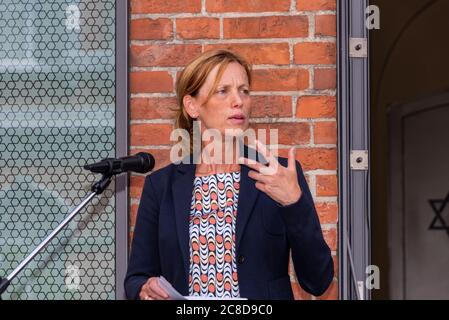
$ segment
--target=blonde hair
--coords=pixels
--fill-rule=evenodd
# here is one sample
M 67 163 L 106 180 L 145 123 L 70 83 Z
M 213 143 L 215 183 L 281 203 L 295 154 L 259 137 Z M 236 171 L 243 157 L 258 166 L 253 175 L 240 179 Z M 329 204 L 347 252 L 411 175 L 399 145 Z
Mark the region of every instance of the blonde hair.
M 249 85 L 251 85 L 251 65 L 241 56 L 228 50 L 220 49 L 218 50 L 206 51 L 189 63 L 182 71 L 176 82 L 176 87 L 177 103 L 178 107 L 175 118 L 175 127 L 187 130 L 190 135 L 190 152 L 192 152 L 193 136 L 193 120 L 186 111 L 184 106 L 183 99 L 186 95 L 190 95 L 194 97 L 198 94 L 200 89 L 206 81 L 209 73 L 219 64 L 218 72 L 212 87 L 208 94 L 204 105 L 208 101 L 216 89 L 224 71 L 230 62 L 236 62 L 243 66 L 247 74 Z

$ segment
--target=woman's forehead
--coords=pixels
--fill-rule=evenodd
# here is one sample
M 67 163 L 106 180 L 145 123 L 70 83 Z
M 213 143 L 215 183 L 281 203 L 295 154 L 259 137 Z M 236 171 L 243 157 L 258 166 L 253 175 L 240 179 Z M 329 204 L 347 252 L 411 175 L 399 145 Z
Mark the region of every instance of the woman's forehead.
M 248 79 L 245 68 L 240 64 L 236 62 L 230 62 L 225 68 L 218 83 L 220 85 L 233 85 L 236 79 L 238 81 L 238 85 L 243 84 L 248 84 Z M 212 69 L 207 78 L 205 85 L 212 86 L 217 76 L 220 65 L 217 65 Z

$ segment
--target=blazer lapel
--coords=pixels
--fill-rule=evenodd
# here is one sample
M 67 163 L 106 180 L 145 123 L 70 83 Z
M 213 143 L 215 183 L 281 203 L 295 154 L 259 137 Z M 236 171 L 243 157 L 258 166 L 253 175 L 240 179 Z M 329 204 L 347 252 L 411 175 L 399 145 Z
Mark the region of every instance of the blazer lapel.
M 189 233 L 189 215 L 190 215 L 193 186 L 196 164 L 180 164 L 177 168 L 173 185 L 172 186 L 172 192 L 175 211 L 176 229 L 184 263 L 184 269 L 187 280 L 188 278 L 190 264 Z
M 251 169 L 245 165 L 241 165 L 241 179 L 237 209 L 236 236 L 236 252 L 238 252 L 240 244 L 241 243 L 245 228 L 250 217 L 253 211 L 254 206 L 257 198 L 260 192 L 255 186 L 255 181 L 248 176 L 248 173 Z M 243 153 L 246 158 L 252 159 L 260 162 L 265 163 L 265 158 L 253 148 L 249 148 L 247 145 L 243 145 Z
M 253 208 L 257 198 L 259 191 L 255 186 L 255 181 L 248 177 L 248 173 L 251 169 L 245 165 L 241 165 L 240 183 L 239 198 L 237 208 L 236 233 L 236 252 L 238 252 L 239 248 L 246 225 L 253 211 Z

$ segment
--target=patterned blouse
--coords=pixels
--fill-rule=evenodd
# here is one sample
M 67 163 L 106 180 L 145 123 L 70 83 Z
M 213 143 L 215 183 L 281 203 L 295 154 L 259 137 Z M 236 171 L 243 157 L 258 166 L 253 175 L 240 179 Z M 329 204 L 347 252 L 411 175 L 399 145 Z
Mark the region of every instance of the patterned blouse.
M 189 224 L 190 242 L 190 261 L 189 294 L 197 296 L 226 297 L 239 297 L 239 288 L 238 284 L 235 245 L 235 231 L 237 212 L 238 197 L 240 185 L 240 171 L 235 171 L 195 177 Z

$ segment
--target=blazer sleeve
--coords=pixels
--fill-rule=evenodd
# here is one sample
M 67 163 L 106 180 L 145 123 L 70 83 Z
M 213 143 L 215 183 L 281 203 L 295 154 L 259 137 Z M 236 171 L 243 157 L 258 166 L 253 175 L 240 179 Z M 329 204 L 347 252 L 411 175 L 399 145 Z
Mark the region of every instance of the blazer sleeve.
M 150 175 L 145 178 L 144 185 L 138 210 L 137 217 L 132 244 L 127 273 L 125 279 L 125 291 L 128 299 L 139 299 L 139 295 L 141 288 L 150 277 L 159 276 L 161 271 L 159 256 L 158 226 L 159 214 L 159 205 Z
M 334 266 L 330 250 L 324 239 L 320 224 L 309 188 L 306 181 L 301 167 L 297 160 L 296 165 L 299 183 L 302 193 L 300 198 L 296 203 L 282 207 L 281 211 L 286 227 L 288 240 L 292 251 L 292 258 L 298 281 L 302 288 L 308 292 L 316 296 L 322 295 L 329 286 L 333 278 L 334 272 Z

